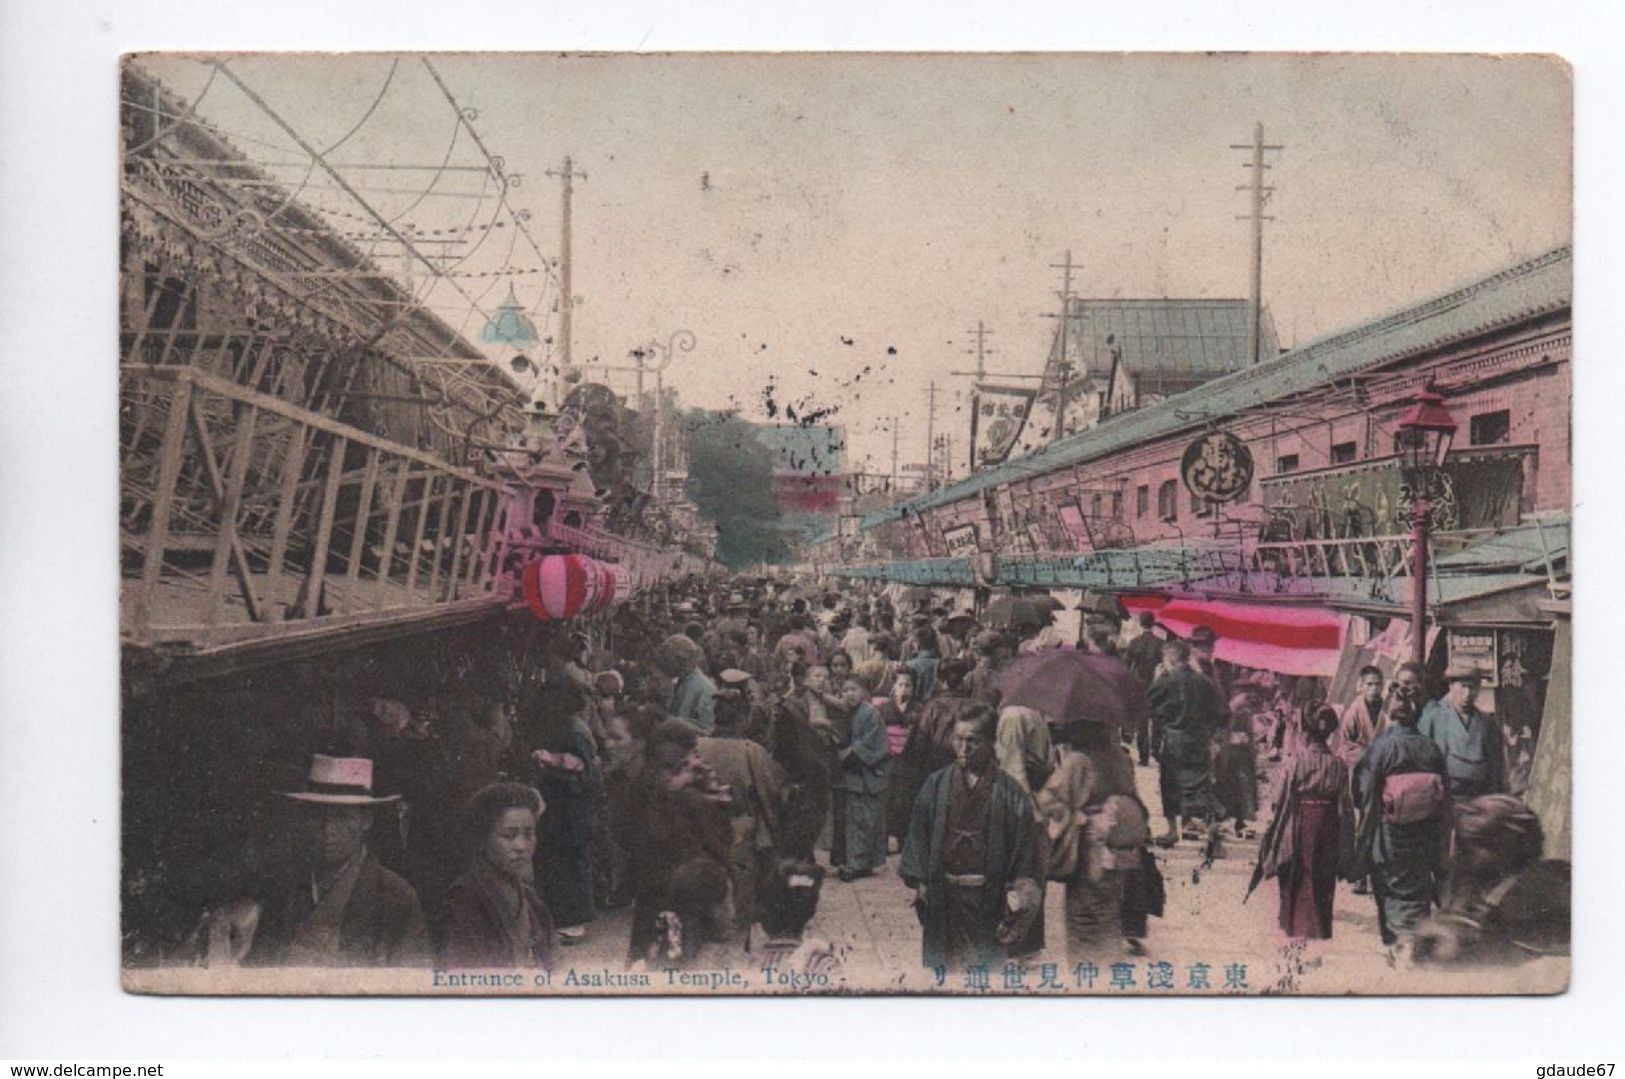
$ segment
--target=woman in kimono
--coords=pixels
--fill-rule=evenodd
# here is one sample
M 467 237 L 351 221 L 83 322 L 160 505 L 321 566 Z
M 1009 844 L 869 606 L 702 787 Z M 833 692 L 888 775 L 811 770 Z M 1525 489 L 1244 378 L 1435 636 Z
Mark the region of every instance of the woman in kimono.
M 593 819 L 602 778 L 600 761 L 595 742 L 586 724 L 584 694 L 571 682 L 555 682 L 536 695 L 513 749 L 524 753 L 526 760 L 509 774 L 533 777 L 550 809 L 542 823 L 537 860 L 545 898 L 559 926 L 557 933 L 563 944 L 577 944 L 586 937 L 586 925 L 595 918 L 592 845 Z
M 890 770 L 890 756 L 884 720 L 864 698 L 866 689 L 855 679 L 848 679 L 841 688 L 842 697 L 851 711 L 849 741 L 838 752 L 837 766 L 839 770 L 836 784 L 844 793 L 846 856 L 839 874 L 841 880 L 846 881 L 868 877 L 885 862 L 887 851 L 884 801 Z
M 891 772 L 885 803 L 886 827 L 889 853 L 896 853 L 907 833 L 914 799 L 926 775 L 917 761 L 903 756 L 922 707 L 914 694 L 916 676 L 911 669 L 901 668 L 895 675 L 891 693 L 878 705 L 878 712 L 885 725 L 889 753 L 891 758 Z
M 485 786 L 472 797 L 465 811 L 470 852 L 466 869 L 449 887 L 437 924 L 440 964 L 450 969 L 523 968 L 548 968 L 553 942 L 553 925 L 547 908 L 533 888 L 537 824 L 545 805 L 538 791 L 523 784 L 504 782 Z
M 1302 727 L 1306 746 L 1283 763 L 1269 828 L 1264 836 L 1254 881 L 1275 876 L 1279 889 L 1279 924 L 1284 933 L 1291 938 L 1328 939 L 1332 936 L 1333 902 L 1339 873 L 1354 862 L 1354 813 L 1347 768 L 1327 744 L 1339 721 L 1335 709 L 1323 705 L 1311 712 Z

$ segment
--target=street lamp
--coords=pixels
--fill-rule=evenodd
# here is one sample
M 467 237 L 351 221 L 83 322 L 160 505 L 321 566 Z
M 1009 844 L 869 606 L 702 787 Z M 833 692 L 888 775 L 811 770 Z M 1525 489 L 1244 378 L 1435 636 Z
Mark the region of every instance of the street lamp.
M 1458 426 L 1440 396 L 1429 387 L 1419 394 L 1413 404 L 1400 418 L 1395 432 L 1395 448 L 1399 457 L 1402 479 L 1411 492 L 1412 592 L 1411 622 L 1413 633 L 1412 660 L 1419 665 L 1425 663 L 1427 550 L 1431 509 L 1428 499 L 1433 477 L 1443 465 Z
M 647 356 L 658 354 L 660 359 L 652 368 L 656 376 L 656 392 L 652 455 L 653 480 L 651 490 L 654 501 L 658 504 L 661 499 L 660 490 L 664 466 L 663 449 L 664 423 L 663 374 L 671 362 L 676 351 L 692 351 L 696 346 L 696 338 L 692 331 L 682 329 L 672 333 L 663 347 L 654 341 L 636 354 L 638 362 L 640 407 L 642 388 L 642 373 Z

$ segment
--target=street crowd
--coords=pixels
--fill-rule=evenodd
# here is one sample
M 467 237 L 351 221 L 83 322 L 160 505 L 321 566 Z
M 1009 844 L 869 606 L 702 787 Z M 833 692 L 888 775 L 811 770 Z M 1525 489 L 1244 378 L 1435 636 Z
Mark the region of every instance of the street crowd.
M 512 693 L 467 680 L 417 704 L 373 696 L 352 733 L 313 756 L 300 789 L 279 792 L 301 857 L 268 873 L 259 892 L 210 909 L 196 935 L 200 961 L 303 966 L 549 968 L 629 907 L 628 970 L 720 968 L 747 953 L 753 967 L 826 977 L 842 962 L 836 949 L 809 931 L 824 893 L 894 866 L 921 925 L 921 965 L 941 970 L 1018 960 L 1044 949 L 1046 891 L 1063 884 L 1065 951 L 1076 961 L 1139 954 L 1165 902 L 1158 852 L 1185 844 L 1207 863 L 1258 844 L 1252 887 L 1273 881 L 1281 933 L 1290 938 L 1329 938 L 1338 887 L 1372 897 L 1382 946 L 1400 947 L 1421 962 L 1504 961 L 1567 949 L 1567 863 L 1543 860 L 1541 822 L 1508 788 L 1502 738 L 1493 718 L 1474 707 L 1477 671 L 1452 665 L 1432 680 L 1416 665 L 1361 671 L 1354 701 L 1325 701 L 1326 680 L 1243 669 L 1214 659 L 1216 636 L 1200 627 L 1186 639 L 1108 599 L 1067 619 L 1048 596 L 1005 596 L 961 610 L 928 589 L 864 584 L 834 591 L 788 578 L 695 578 L 653 593 L 579 632 L 565 622 L 548 635 L 538 674 Z M 1136 768 L 1157 768 L 1155 814 L 1136 788 Z

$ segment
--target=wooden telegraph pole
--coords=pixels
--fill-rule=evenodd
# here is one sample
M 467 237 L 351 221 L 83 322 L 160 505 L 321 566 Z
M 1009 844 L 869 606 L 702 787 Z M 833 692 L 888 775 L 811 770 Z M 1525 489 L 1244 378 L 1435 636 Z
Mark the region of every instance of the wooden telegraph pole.
M 573 179 L 587 179 L 587 173 L 573 171 L 571 158 L 566 156 L 559 171 L 548 170 L 547 176 L 560 178 L 562 183 L 560 277 L 561 300 L 560 309 L 560 331 L 562 339 L 561 366 L 568 369 L 572 364 L 573 326 L 573 296 L 571 243 Z
M 1251 158 L 1242 167 L 1253 169 L 1250 184 L 1236 186 L 1238 191 L 1251 190 L 1251 212 L 1247 215 L 1238 215 L 1237 220 L 1249 220 L 1253 223 L 1250 268 L 1249 339 L 1250 364 L 1257 364 L 1264 358 L 1261 353 L 1261 284 L 1263 227 L 1265 220 L 1274 220 L 1263 213 L 1265 202 L 1275 188 L 1264 184 L 1264 171 L 1272 166 L 1265 163 L 1265 151 L 1281 151 L 1285 146 L 1265 144 L 1263 123 L 1257 121 L 1251 144 L 1231 144 L 1230 149 L 1251 151 Z
M 926 459 L 925 486 L 927 491 L 935 490 L 935 456 L 934 425 L 936 406 L 936 389 L 934 380 L 929 383 L 926 441 Z

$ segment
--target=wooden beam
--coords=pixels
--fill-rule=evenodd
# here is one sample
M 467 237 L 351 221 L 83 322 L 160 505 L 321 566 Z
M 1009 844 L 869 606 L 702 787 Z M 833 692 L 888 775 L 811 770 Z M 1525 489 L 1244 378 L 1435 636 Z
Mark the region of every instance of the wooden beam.
M 182 382 L 175 384 L 159 454 L 158 472 L 142 569 L 142 585 L 135 604 L 135 622 L 138 634 L 144 632 L 148 627 L 164 558 L 175 486 L 180 473 L 192 387 L 190 383 Z
M 385 530 L 376 587 L 374 609 L 381 609 L 384 604 L 394 557 L 394 550 L 400 519 L 404 509 L 405 494 L 411 471 L 410 462 L 402 461 L 398 465 L 392 491 L 390 511 Z
M 210 479 L 220 497 L 219 528 L 209 582 L 209 598 L 205 620 L 211 631 L 218 624 L 225 591 L 225 577 L 229 562 L 235 562 L 249 621 L 260 621 L 260 612 L 253 590 L 250 568 L 237 536 L 236 523 L 251 456 L 257 410 L 250 405 L 242 410 L 233 444 L 228 476 L 221 492 L 219 471 L 209 444 L 200 437 L 201 449 L 207 463 Z M 193 421 L 200 424 L 202 420 L 194 400 Z
M 495 518 L 497 508 L 496 497 L 491 491 L 481 491 L 479 509 L 474 522 L 474 534 L 476 538 L 469 562 L 467 581 L 470 587 L 477 587 L 483 579 L 486 561 L 486 539 L 489 534 L 490 525 Z
M 434 550 L 431 561 L 430 575 L 427 590 L 431 598 L 434 596 L 439 582 L 443 548 L 446 540 L 452 502 L 457 496 L 458 491 L 448 483 L 447 493 L 441 501 L 434 543 Z
M 366 467 L 359 498 L 349 553 L 346 582 L 346 611 L 359 610 L 359 605 L 354 602 L 358 582 L 361 559 L 364 552 L 367 527 L 379 465 L 380 450 L 371 447 L 368 452 Z
M 410 549 L 406 587 L 409 594 L 415 589 L 418 572 L 419 557 L 425 532 L 433 488 L 440 477 L 432 475 L 425 478 L 425 483 L 421 505 L 417 512 L 415 538 Z
M 452 537 L 452 551 L 446 577 L 446 591 L 442 599 L 448 601 L 457 598 L 457 590 L 462 551 L 466 538 L 466 534 L 471 507 L 476 491 L 471 488 L 464 488 L 461 496 L 457 527 Z
M 337 497 L 343 470 L 343 461 L 348 443 L 342 436 L 334 439 L 327 464 L 328 474 L 320 514 L 314 534 L 315 546 L 304 589 L 304 617 L 309 620 L 320 616 L 321 599 L 326 573 L 326 564 L 336 510 Z
M 354 444 L 378 448 L 393 455 L 411 460 L 440 474 L 449 475 L 486 489 L 501 490 L 501 484 L 467 469 L 451 465 L 441 459 L 417 449 L 379 437 L 363 430 L 311 411 L 277 397 L 252 390 L 225 379 L 182 366 L 159 367 L 154 365 L 125 364 L 120 370 L 127 376 L 188 382 L 211 393 L 217 393 L 256 407 L 263 412 L 284 417 Z
M 278 606 L 282 572 L 295 508 L 300 496 L 300 482 L 305 458 L 306 430 L 297 426 L 292 433 L 284 460 L 280 498 L 277 506 L 268 573 L 266 603 L 268 615 L 273 620 L 283 618 L 283 608 Z

